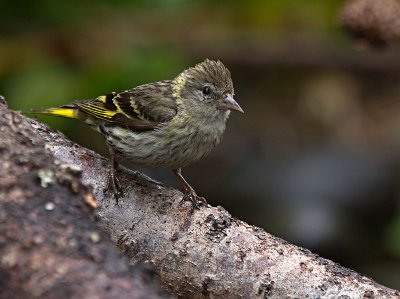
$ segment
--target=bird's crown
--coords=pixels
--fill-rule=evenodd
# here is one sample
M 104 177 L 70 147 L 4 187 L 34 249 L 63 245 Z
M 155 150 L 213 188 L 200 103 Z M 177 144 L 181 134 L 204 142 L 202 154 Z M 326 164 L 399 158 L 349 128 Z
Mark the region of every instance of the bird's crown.
M 189 88 L 201 88 L 205 84 L 209 84 L 222 93 L 228 93 L 232 95 L 234 94 L 234 90 L 230 71 L 218 60 L 216 61 L 207 59 L 202 62 L 197 64 L 193 67 L 187 69 L 180 74 L 176 77 L 175 82 L 181 87 L 185 86 Z
M 213 85 L 222 92 L 233 94 L 233 85 L 230 71 L 225 67 L 221 61 L 217 60 L 217 61 L 207 59 L 184 72 L 189 80 L 195 80 L 199 82 L 208 83 Z

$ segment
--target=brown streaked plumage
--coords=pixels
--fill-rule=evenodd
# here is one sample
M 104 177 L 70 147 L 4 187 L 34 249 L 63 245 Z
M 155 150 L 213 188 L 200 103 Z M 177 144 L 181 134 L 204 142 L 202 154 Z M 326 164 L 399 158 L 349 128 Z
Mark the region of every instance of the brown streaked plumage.
M 182 176 L 181 169 L 206 155 L 221 141 L 225 126 L 231 110 L 244 112 L 233 98 L 234 92 L 230 71 L 219 61 L 206 60 L 184 71 L 173 80 L 167 80 L 142 85 L 126 91 L 112 93 L 89 100 L 77 101 L 70 105 L 42 110 L 34 112 L 78 119 L 88 124 L 105 136 L 111 155 L 111 168 L 109 185 L 118 199 L 120 188 L 116 174 L 117 163 L 115 157 L 121 157 L 140 165 L 172 169 L 182 184 L 185 195 L 184 199 L 189 199 L 193 202 L 193 206 L 197 206 L 197 200 L 206 201 L 196 195 L 194 190 Z

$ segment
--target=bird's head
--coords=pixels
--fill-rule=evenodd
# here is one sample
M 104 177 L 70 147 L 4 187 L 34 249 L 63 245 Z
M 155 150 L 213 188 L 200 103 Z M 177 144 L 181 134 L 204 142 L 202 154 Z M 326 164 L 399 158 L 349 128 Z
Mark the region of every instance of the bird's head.
M 242 109 L 237 102 L 233 99 L 234 90 L 230 72 L 220 61 L 215 61 L 207 59 L 193 67 L 188 69 L 179 74 L 174 81 L 174 93 L 183 106 L 189 109 L 194 113 L 209 117 L 221 115 L 229 116 L 229 111 L 238 111 L 243 113 Z

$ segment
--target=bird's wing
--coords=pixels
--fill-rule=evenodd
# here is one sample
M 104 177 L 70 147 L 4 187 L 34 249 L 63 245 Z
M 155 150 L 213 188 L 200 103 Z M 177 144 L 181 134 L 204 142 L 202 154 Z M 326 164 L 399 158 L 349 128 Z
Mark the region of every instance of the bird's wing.
M 74 103 L 78 109 L 94 117 L 114 124 L 123 127 L 127 127 L 135 131 L 153 130 L 161 123 L 167 122 L 173 118 L 177 112 L 177 104 L 172 94 L 171 81 L 161 81 L 140 86 L 133 89 L 121 92 L 114 92 L 104 96 L 101 96 L 93 100 L 79 101 Z

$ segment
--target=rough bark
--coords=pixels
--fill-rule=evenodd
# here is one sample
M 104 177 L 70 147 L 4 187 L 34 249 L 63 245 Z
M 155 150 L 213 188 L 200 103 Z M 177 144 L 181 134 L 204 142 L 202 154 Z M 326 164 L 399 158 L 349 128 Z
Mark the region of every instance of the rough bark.
M 114 198 L 105 195 L 103 191 L 107 181 L 108 161 L 94 152 L 76 145 L 59 133 L 50 130 L 44 125 L 34 120 L 28 119 L 1 106 L 0 113 L 9 115 L 6 119 L 16 119 L 20 126 L 31 128 L 29 135 L 43 140 L 47 151 L 63 164 L 74 165 L 75 172 L 79 168 L 82 182 L 87 186 L 91 186 L 98 205 L 96 211 L 101 225 L 124 254 L 132 263 L 143 262 L 153 266 L 165 288 L 177 295 L 184 298 L 400 298 L 400 292 L 385 287 L 362 275 L 271 235 L 259 228 L 247 224 L 233 217 L 221 207 L 204 206 L 190 214 L 190 203 L 181 204 L 182 194 L 178 191 L 164 186 L 137 172 L 121 168 L 119 178 L 124 190 L 124 195 L 116 205 Z M 82 201 L 82 198 L 70 198 L 70 202 Z M 38 154 L 28 160 L 38 160 Z
M 400 0 L 351 0 L 346 3 L 342 10 L 340 17 L 340 21 L 343 27 L 357 40 L 366 41 L 371 45 L 377 47 L 381 47 L 390 44 L 400 44 Z
M 43 141 L 38 132 L 26 119 L 7 110 L 4 105 L 0 103 L 0 261 L 0 298 L 144 298 L 170 298 L 155 282 L 155 277 L 148 269 L 129 266 L 110 241 L 107 235 L 98 227 L 90 188 L 81 183 L 75 168 L 65 165 L 56 164 L 51 153 L 45 150 Z

